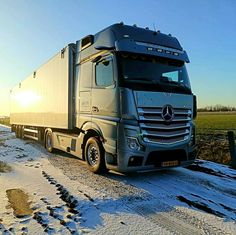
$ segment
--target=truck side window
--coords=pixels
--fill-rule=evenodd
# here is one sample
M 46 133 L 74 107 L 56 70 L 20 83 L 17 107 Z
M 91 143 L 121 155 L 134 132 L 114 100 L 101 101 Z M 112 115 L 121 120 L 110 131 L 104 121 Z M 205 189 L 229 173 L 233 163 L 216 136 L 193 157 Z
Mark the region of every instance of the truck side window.
M 91 88 L 92 74 L 92 64 L 87 62 L 85 63 L 83 63 L 80 68 L 80 73 L 79 77 L 80 76 L 79 80 L 80 85 L 80 89 L 87 89 Z
M 95 67 L 96 73 L 96 85 L 98 86 L 107 87 L 113 84 L 113 67 L 112 60 L 110 59 L 104 59 L 96 64 L 96 69 Z

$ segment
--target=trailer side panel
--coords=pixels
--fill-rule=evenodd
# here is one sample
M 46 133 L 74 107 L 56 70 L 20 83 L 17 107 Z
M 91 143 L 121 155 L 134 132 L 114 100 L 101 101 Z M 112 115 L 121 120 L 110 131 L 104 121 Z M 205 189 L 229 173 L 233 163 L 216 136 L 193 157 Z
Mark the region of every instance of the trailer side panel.
M 72 95 L 73 71 L 69 71 L 74 67 L 70 65 L 73 61 L 72 45 L 69 45 L 51 59 L 23 81 L 11 91 L 11 111 L 10 120 L 11 124 L 56 128 L 65 129 L 72 129 L 72 112 L 71 108 L 72 102 Z

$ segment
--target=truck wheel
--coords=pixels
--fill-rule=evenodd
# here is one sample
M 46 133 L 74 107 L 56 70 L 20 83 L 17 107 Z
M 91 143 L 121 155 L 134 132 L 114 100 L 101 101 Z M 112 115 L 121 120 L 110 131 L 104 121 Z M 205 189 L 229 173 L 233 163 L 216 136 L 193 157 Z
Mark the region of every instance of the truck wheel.
M 22 126 L 21 133 L 21 138 L 24 139 L 25 139 L 24 134 L 24 126 Z
M 22 136 L 22 126 L 19 126 L 18 131 L 18 138 L 20 138 L 21 140 Z
M 22 139 L 24 138 L 24 128 L 25 127 L 21 126 L 19 128 L 19 138 Z
M 52 132 L 51 131 L 47 131 L 45 137 L 45 148 L 46 148 L 48 152 L 52 153 L 54 150 L 54 148 L 52 146 Z
M 19 138 L 20 137 L 19 132 L 20 134 L 20 126 L 16 126 L 15 130 L 15 134 L 16 138 Z
M 104 150 L 101 143 L 98 139 L 94 137 L 90 137 L 87 141 L 86 143 L 85 150 L 85 157 L 89 170 L 95 173 L 101 173 L 106 171 L 105 161 L 104 156 Z

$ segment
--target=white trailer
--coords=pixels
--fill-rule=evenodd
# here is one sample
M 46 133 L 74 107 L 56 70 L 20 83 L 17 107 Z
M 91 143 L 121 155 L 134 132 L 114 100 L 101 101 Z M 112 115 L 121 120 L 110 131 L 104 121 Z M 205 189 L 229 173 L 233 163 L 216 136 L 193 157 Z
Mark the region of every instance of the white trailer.
M 10 120 L 11 124 L 27 126 L 47 127 L 51 128 L 72 129 L 73 121 L 73 100 L 72 93 L 73 85 L 73 71 L 74 49 L 74 45 L 70 44 L 58 53 L 46 63 L 42 65 L 39 69 L 35 71 L 18 85 L 11 90 L 11 109 Z

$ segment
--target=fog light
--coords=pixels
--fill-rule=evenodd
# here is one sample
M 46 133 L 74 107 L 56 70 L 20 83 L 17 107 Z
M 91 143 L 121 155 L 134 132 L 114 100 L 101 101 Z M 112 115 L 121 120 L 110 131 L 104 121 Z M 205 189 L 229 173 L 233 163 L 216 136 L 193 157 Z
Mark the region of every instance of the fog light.
M 127 143 L 130 149 L 135 150 L 140 150 L 140 145 L 137 139 L 133 137 L 127 137 Z
M 193 126 L 192 129 L 192 131 L 189 143 L 187 144 L 190 146 L 194 146 L 195 144 L 195 126 Z
M 143 157 L 141 156 L 133 156 L 129 158 L 128 166 L 141 166 L 143 161 Z
M 190 140 L 188 144 L 190 146 L 194 146 L 195 144 L 195 135 L 192 134 L 190 138 Z

